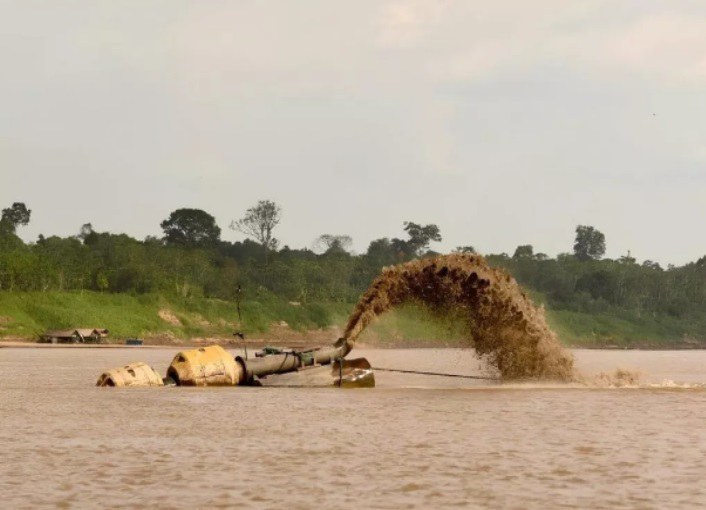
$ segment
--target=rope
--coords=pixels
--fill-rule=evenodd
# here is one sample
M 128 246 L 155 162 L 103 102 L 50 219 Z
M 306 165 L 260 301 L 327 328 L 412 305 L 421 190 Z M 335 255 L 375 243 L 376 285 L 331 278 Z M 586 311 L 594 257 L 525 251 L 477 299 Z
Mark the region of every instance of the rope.
M 424 375 L 437 376 L 450 377 L 481 380 L 485 380 L 502 381 L 502 378 L 496 377 L 455 374 L 420 371 L 393 369 L 376 367 L 372 367 L 373 370 L 389 372 L 394 372 L 412 374 Z

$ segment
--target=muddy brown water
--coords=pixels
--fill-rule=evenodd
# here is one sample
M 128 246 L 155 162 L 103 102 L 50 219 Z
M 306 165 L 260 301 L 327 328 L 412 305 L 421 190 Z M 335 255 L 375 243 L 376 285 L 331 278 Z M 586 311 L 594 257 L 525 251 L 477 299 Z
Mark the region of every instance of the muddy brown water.
M 93 387 L 102 370 L 141 359 L 164 373 L 175 349 L 26 349 L 0 348 L 0 499 L 3 508 L 212 507 L 273 508 L 430 508 L 465 507 L 541 508 L 701 508 L 706 503 L 706 351 L 574 351 L 577 368 L 585 374 L 623 367 L 645 373 L 640 387 L 612 389 L 565 384 L 512 384 L 377 372 L 378 387 L 369 391 L 320 388 L 182 388 L 114 389 Z M 351 354 L 368 358 L 374 366 L 473 374 L 482 371 L 472 352 L 452 349 L 360 350 Z

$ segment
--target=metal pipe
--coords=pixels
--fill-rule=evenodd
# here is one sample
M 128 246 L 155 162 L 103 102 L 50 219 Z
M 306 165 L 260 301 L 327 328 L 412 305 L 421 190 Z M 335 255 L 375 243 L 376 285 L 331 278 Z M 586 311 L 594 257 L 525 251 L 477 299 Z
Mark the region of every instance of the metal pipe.
M 264 377 L 268 375 L 285 373 L 295 371 L 306 366 L 321 365 L 327 365 L 332 363 L 336 360 L 345 356 L 348 351 L 337 345 L 321 348 L 310 351 L 298 352 L 294 351 L 278 354 L 272 354 L 257 358 L 245 359 L 239 356 L 235 360 L 243 367 L 242 374 L 241 384 L 246 384 L 252 382 L 255 377 Z M 311 354 L 310 361 L 306 360 L 302 354 Z

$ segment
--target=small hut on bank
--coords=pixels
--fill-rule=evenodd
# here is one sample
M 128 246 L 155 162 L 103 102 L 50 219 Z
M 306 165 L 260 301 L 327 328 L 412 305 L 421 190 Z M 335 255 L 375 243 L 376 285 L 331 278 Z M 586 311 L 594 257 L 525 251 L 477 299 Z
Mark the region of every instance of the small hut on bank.
M 41 336 L 40 342 L 45 343 L 100 343 L 104 337 L 108 335 L 108 330 L 101 328 L 76 328 L 78 329 L 60 330 L 48 331 Z

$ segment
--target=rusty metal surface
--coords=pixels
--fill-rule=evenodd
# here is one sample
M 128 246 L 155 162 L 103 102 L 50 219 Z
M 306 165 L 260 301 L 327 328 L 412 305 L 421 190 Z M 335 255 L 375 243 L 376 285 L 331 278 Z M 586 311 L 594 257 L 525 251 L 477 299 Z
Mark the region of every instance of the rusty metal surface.
M 173 379 L 178 385 L 187 386 L 227 386 L 238 385 L 241 381 L 243 376 L 241 367 L 230 354 L 220 346 L 215 345 L 181 352 L 174 357 L 166 375 Z
M 163 386 L 163 380 L 152 367 L 142 362 L 137 362 L 126 365 L 122 367 L 106 371 L 100 377 L 97 382 L 96 386 L 121 387 L 140 387 Z

